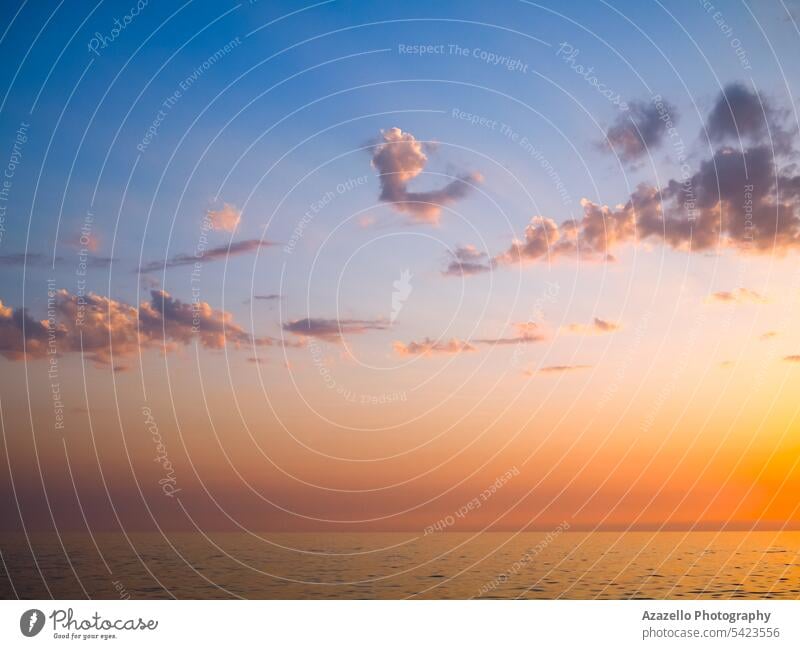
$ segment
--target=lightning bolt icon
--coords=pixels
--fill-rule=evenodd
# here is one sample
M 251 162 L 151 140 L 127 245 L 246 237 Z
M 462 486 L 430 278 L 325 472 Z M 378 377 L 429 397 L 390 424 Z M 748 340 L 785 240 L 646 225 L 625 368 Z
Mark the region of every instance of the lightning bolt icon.
M 32 630 L 37 621 L 38 617 L 37 612 L 33 611 L 30 616 L 29 623 L 29 631 L 33 631 Z

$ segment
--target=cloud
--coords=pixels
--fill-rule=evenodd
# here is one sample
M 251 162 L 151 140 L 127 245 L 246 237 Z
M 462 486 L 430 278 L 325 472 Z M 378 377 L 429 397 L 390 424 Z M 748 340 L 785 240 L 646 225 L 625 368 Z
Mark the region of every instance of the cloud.
M 489 272 L 495 266 L 495 261 L 489 258 L 488 254 L 484 252 L 478 251 L 476 247 L 472 245 L 468 245 L 458 248 L 449 254 L 450 261 L 442 274 L 446 276 L 466 276 Z
M 30 317 L 26 309 L 13 309 L 0 302 L 0 354 L 11 360 L 18 360 L 24 358 L 26 354 L 31 358 L 41 358 L 47 354 L 49 340 L 52 334 L 52 340 L 56 342 L 64 336 L 65 330 L 62 326 L 54 325 L 51 331 L 46 320 L 36 320 Z
M 613 259 L 612 250 L 618 246 L 636 241 L 655 240 L 676 250 L 699 251 L 720 247 L 745 254 L 782 254 L 800 247 L 800 175 L 793 175 L 791 166 L 776 172 L 776 163 L 768 147 L 753 147 L 740 152 L 726 147 L 717 151 L 712 159 L 702 162 L 697 173 L 682 181 L 672 180 L 661 191 L 645 184 L 639 185 L 626 203 L 615 207 L 601 206 L 587 199 L 582 199 L 584 214 L 581 220 L 568 220 L 559 226 L 551 219 L 539 216 L 533 218 L 526 228 L 523 240 L 515 240 L 507 250 L 494 258 L 497 264 L 528 263 L 566 256 L 598 261 Z
M 712 303 L 734 304 L 755 303 L 765 303 L 769 300 L 757 292 L 746 288 L 741 287 L 731 291 L 721 291 L 711 294 L 706 301 Z
M 400 356 L 424 356 L 454 354 L 477 351 L 476 347 L 466 341 L 457 338 L 453 338 L 447 341 L 437 341 L 430 338 L 426 338 L 421 341 L 413 341 L 407 344 L 398 341 L 394 342 L 393 347 L 395 353 Z
M 200 262 L 212 262 L 217 260 L 249 253 L 263 247 L 270 247 L 278 244 L 270 241 L 263 241 L 259 239 L 248 239 L 203 250 L 199 250 L 194 254 L 179 254 L 164 261 L 154 261 L 141 266 L 136 272 L 151 272 L 167 268 L 190 265 Z
M 569 333 L 584 335 L 599 335 L 616 332 L 622 327 L 618 324 L 595 317 L 590 324 L 575 323 L 567 325 L 566 330 Z
M 774 331 L 767 331 L 765 332 L 759 336 L 759 340 L 764 341 L 771 339 L 777 336 L 778 336 L 778 332 Z
M 0 266 L 43 267 L 50 267 L 68 264 L 71 262 L 75 265 L 81 263 L 85 263 L 87 267 L 96 268 L 106 268 L 117 259 L 106 256 L 84 255 L 80 257 L 77 255 L 72 259 L 61 256 L 52 257 L 52 256 L 39 253 L 7 253 L 0 256 Z
M 41 358 L 50 352 L 58 354 L 83 351 L 96 365 L 110 365 L 113 359 L 130 357 L 140 349 L 160 348 L 169 351 L 197 339 L 204 348 L 219 349 L 227 344 L 235 346 L 280 344 L 275 338 L 255 338 L 235 323 L 230 313 L 214 309 L 207 302 L 185 303 L 160 290 L 152 290 L 149 301 L 142 302 L 139 307 L 92 293 L 79 297 L 61 288 L 48 295 L 48 320 L 34 320 L 25 310 L 9 308 L 0 302 L 0 355 L 12 360 Z
M 785 153 L 791 146 L 791 134 L 783 128 L 781 114 L 773 108 L 770 102 L 762 97 L 742 83 L 730 83 L 720 92 L 707 118 L 706 131 L 710 140 L 715 143 L 725 143 L 738 145 L 743 141 L 753 144 L 767 141 L 771 137 L 777 149 Z
M 391 204 L 395 211 L 407 214 L 416 222 L 435 224 L 439 221 L 442 206 L 448 205 L 466 196 L 474 185 L 482 181 L 480 174 L 472 173 L 460 176 L 440 189 L 418 192 L 408 191 L 407 184 L 422 173 L 428 160 L 423 144 L 411 134 L 394 127 L 380 132 L 383 140 L 373 147 L 372 165 L 378 172 L 381 189 L 380 200 Z
M 584 212 L 582 220 L 567 220 L 559 226 L 551 219 L 540 216 L 533 217 L 525 230 L 523 240 L 514 240 L 506 252 L 495 258 L 497 264 L 523 263 L 564 256 L 603 260 L 609 258 L 611 248 L 620 243 L 634 239 L 636 234 L 636 224 L 635 211 L 632 206 L 619 206 L 615 209 L 598 205 L 584 198 L 581 202 Z
M 226 231 L 230 232 L 234 231 L 241 219 L 241 212 L 237 209 L 235 205 L 224 203 L 222 209 L 218 210 L 207 210 L 207 217 L 211 229 L 219 231 Z
M 529 371 L 525 372 L 526 375 L 531 376 L 536 373 L 543 373 L 545 374 L 562 373 L 589 369 L 593 366 L 587 365 L 555 365 L 551 366 L 546 366 L 534 371 Z
M 36 253 L 7 253 L 0 256 L 0 265 L 5 266 L 44 266 L 53 264 L 53 258 L 44 254 Z M 63 261 L 63 257 L 56 257 L 54 262 L 59 263 Z
M 625 203 L 610 207 L 584 198 L 581 202 L 583 213 L 581 217 L 558 223 L 548 216 L 535 215 L 525 228 L 522 239 L 514 239 L 506 250 L 480 263 L 476 272 L 498 265 L 544 261 L 567 257 L 590 261 L 612 261 L 614 248 L 628 244 L 647 241 L 658 242 L 678 251 L 701 251 L 720 248 L 739 254 L 783 254 L 800 248 L 800 174 L 794 160 L 800 152 L 794 145 L 794 134 L 782 127 L 782 113 L 771 107 L 743 86 L 734 84 L 726 88 L 709 114 L 707 124 L 712 143 L 719 145 L 710 158 L 701 161 L 695 171 L 670 180 L 661 188 L 644 183 L 638 185 Z M 732 148 L 734 125 L 738 128 L 743 148 Z M 444 273 L 458 274 L 459 263 L 452 263 Z
M 674 126 L 678 120 L 678 116 L 676 108 L 662 99 L 660 107 L 653 103 L 634 101 L 629 102 L 630 110 L 619 115 L 608 131 L 606 137 L 608 146 L 625 162 L 633 162 L 643 157 L 649 149 L 661 144 L 669 128 L 667 119 L 662 119 L 662 115 L 667 116 Z
M 788 355 L 783 358 L 784 362 L 795 363 L 800 363 L 800 355 Z
M 513 325 L 517 335 L 512 337 L 491 339 L 477 339 L 472 342 L 477 344 L 498 345 L 520 344 L 541 342 L 547 339 L 546 335 L 535 322 L 520 322 Z
M 372 330 L 384 330 L 388 328 L 388 323 L 383 320 L 344 319 L 340 320 L 319 318 L 305 318 L 287 322 L 283 326 L 284 331 L 300 336 L 317 338 L 329 342 L 340 342 L 342 334 L 353 335 L 366 333 Z
M 96 252 L 99 248 L 100 242 L 99 237 L 93 234 L 82 231 L 65 236 L 63 240 L 64 244 L 76 250 L 82 250 L 84 249 L 91 252 Z

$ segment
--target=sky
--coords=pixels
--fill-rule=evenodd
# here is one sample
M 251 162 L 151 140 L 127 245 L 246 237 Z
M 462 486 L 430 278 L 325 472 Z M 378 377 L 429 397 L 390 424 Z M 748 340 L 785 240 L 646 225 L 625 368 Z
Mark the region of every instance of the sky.
M 60 3 L 4 3 L 0 20 L 0 167 L 0 333 L 3 529 L 406 531 L 422 533 L 444 520 L 452 530 L 552 529 L 566 521 L 575 529 L 800 529 L 798 452 L 800 187 L 798 98 L 800 14 L 795 3 L 693 2 L 484 2 L 270 2 L 161 4 L 131 1 L 76 8 Z

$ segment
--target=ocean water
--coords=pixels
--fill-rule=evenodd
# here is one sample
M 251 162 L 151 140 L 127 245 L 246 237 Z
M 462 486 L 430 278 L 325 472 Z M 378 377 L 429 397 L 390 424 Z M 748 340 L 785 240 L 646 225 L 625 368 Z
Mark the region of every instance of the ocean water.
M 24 536 L 1 536 L 0 591 L 4 598 L 280 598 L 297 599 L 424 598 L 428 599 L 511 598 L 569 599 L 688 598 L 695 599 L 800 598 L 800 532 L 673 532 L 585 533 L 568 531 L 511 533 L 443 533 L 424 536 L 398 533 L 330 534 L 173 534 L 166 538 L 153 534 L 77 536 L 31 538 L 32 553 Z

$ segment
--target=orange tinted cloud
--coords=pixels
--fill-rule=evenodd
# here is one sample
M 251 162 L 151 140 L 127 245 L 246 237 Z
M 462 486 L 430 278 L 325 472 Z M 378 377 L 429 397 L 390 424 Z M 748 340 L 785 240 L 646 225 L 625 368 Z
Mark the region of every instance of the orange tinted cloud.
M 792 161 L 800 152 L 795 145 L 795 134 L 782 125 L 783 113 L 748 89 L 734 83 L 720 94 L 708 117 L 707 126 L 712 144 L 719 146 L 710 158 L 702 161 L 693 175 L 670 180 L 662 188 L 641 183 L 625 202 L 612 208 L 586 199 L 582 199 L 583 217 L 559 223 L 545 216 L 534 216 L 524 231 L 524 238 L 512 241 L 508 249 L 493 258 L 497 264 L 526 263 L 566 256 L 599 261 L 613 259 L 612 248 L 638 241 L 657 241 L 676 250 L 706 250 L 718 247 L 741 253 L 779 254 L 800 248 L 800 176 Z
M 545 366 L 533 372 L 527 370 L 526 374 L 530 376 L 536 373 L 543 373 L 545 374 L 571 372 L 580 370 L 589 369 L 593 366 L 587 365 L 556 365 L 552 366 Z
M 714 303 L 733 304 L 756 303 L 767 303 L 766 298 L 757 292 L 746 288 L 741 287 L 731 291 L 722 291 L 711 294 L 707 299 L 708 302 Z
M 475 343 L 491 345 L 501 345 L 531 343 L 540 342 L 546 340 L 547 336 L 536 323 L 530 322 L 520 322 L 513 325 L 517 335 L 509 337 L 490 339 L 475 339 Z
M 241 212 L 237 209 L 235 205 L 224 203 L 222 209 L 218 210 L 207 210 L 207 216 L 210 223 L 211 229 L 232 232 L 237 226 L 241 219 Z
M 569 333 L 585 335 L 599 335 L 608 333 L 612 333 L 621 329 L 619 324 L 608 321 L 595 317 L 590 324 L 575 323 L 567 325 L 566 330 Z
M 192 265 L 199 262 L 209 262 L 249 253 L 264 247 L 276 246 L 274 242 L 257 239 L 248 239 L 206 249 L 193 254 L 179 254 L 165 260 L 151 262 L 140 267 L 137 272 L 151 272 L 170 267 Z
M 439 354 L 455 354 L 465 352 L 473 352 L 478 351 L 473 345 L 466 341 L 457 338 L 453 338 L 447 341 L 436 341 L 426 337 L 423 341 L 413 341 L 407 344 L 397 341 L 393 345 L 394 352 L 401 356 L 411 356 L 415 355 L 428 356 Z
M 666 101 L 662 101 L 660 106 L 654 103 L 632 101 L 628 103 L 630 110 L 620 114 L 609 129 L 606 137 L 608 146 L 625 162 L 631 162 L 644 157 L 648 150 L 661 144 L 668 132 L 668 123 L 662 116 L 667 115 L 673 124 L 678 123 L 678 116 L 676 108 Z
M 442 206 L 450 204 L 466 196 L 474 184 L 481 182 L 482 178 L 480 174 L 474 173 L 463 175 L 452 181 L 440 189 L 421 192 L 408 191 L 407 184 L 422 173 L 428 160 L 423 144 L 411 134 L 394 127 L 381 132 L 382 141 L 373 148 L 372 166 L 379 172 L 379 179 L 381 187 L 380 200 L 391 204 L 396 211 L 407 214 L 415 221 L 434 224 L 438 223 Z
M 32 319 L 25 310 L 8 308 L 0 302 L 0 354 L 12 360 L 41 358 L 50 353 L 82 352 L 98 365 L 110 364 L 112 359 L 130 357 L 139 349 L 158 348 L 169 350 L 197 339 L 205 348 L 218 349 L 228 344 L 238 347 L 244 344 L 271 345 L 278 342 L 271 338 L 255 338 L 235 323 L 230 313 L 212 308 L 207 302 L 184 303 L 162 290 L 151 290 L 151 299 L 137 307 L 94 293 L 79 297 L 61 288 L 50 295 L 47 320 Z
M 450 254 L 450 261 L 448 265 L 442 272 L 443 275 L 450 276 L 466 276 L 491 271 L 495 264 L 495 260 L 489 258 L 488 254 L 484 252 L 478 251 L 476 247 L 472 245 L 468 245 L 454 249 Z

